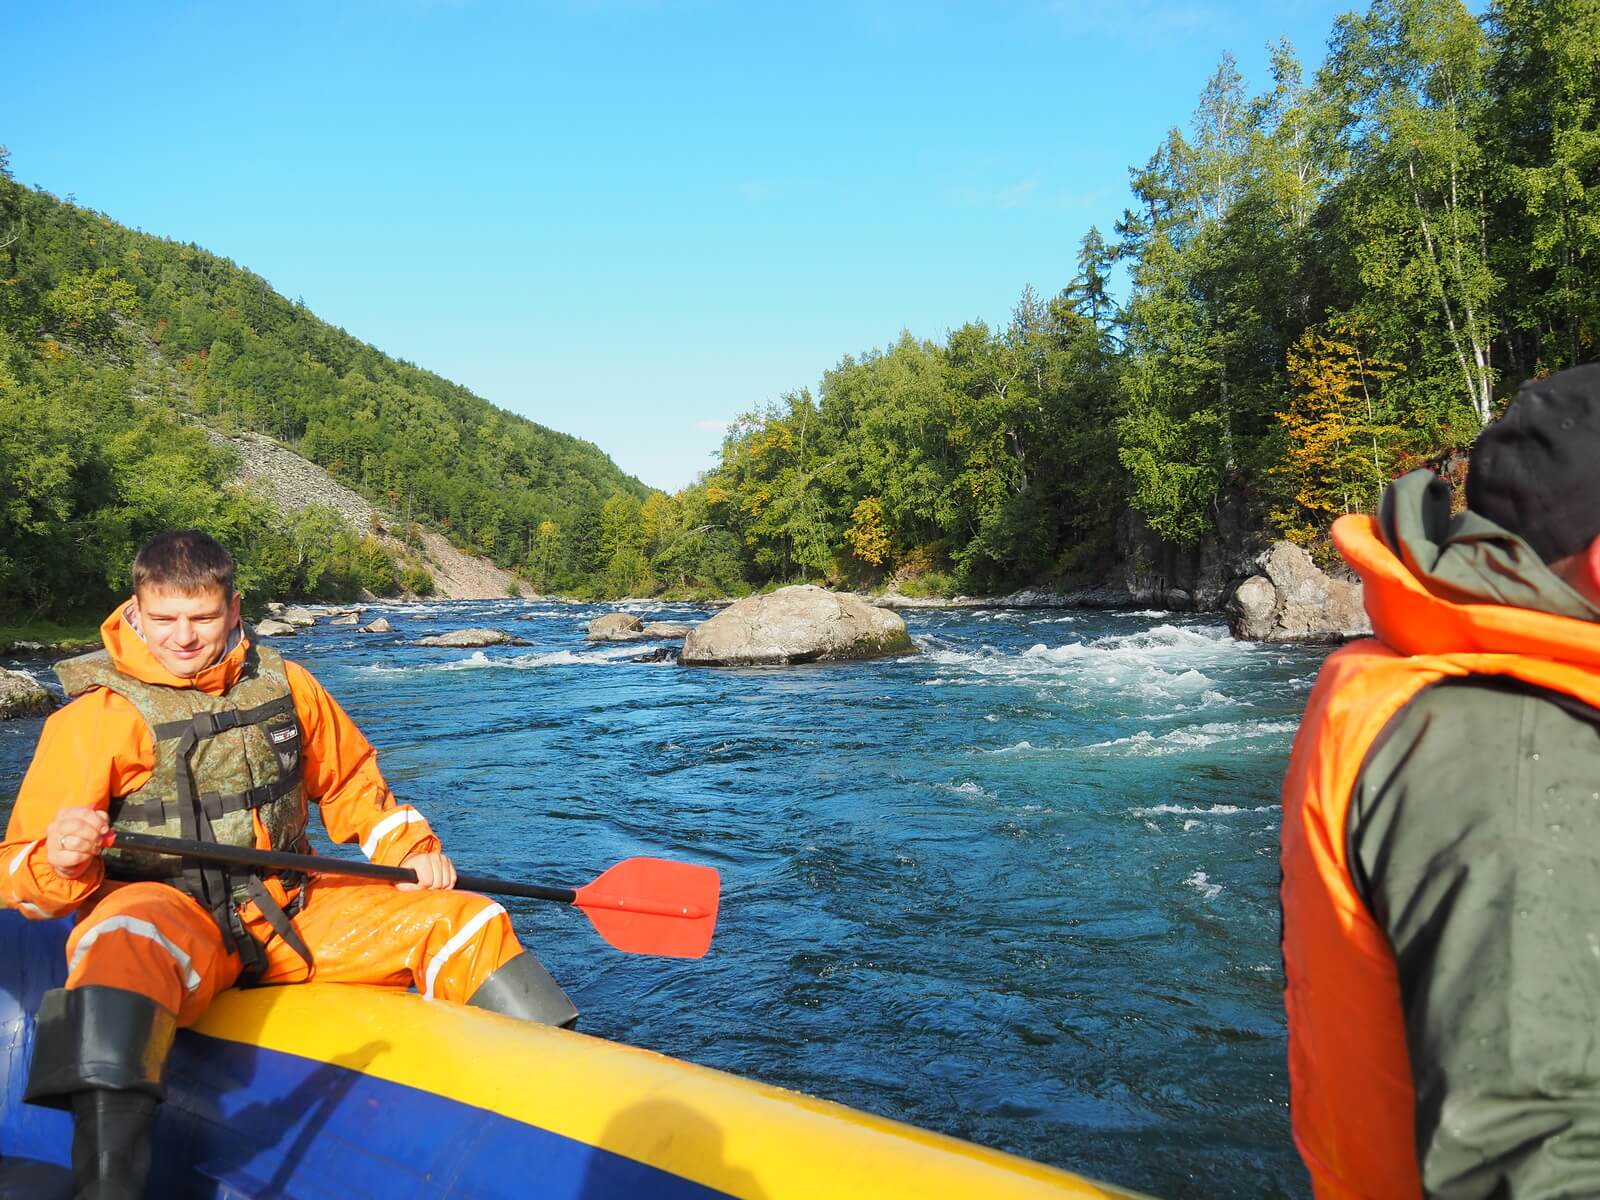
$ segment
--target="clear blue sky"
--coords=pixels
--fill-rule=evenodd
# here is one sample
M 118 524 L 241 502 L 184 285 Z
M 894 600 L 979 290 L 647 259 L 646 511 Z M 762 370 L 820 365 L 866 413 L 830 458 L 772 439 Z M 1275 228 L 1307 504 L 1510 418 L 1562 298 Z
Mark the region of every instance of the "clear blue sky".
M 0 131 L 16 177 L 153 233 L 198 243 L 263 275 L 281 292 L 379 348 L 463 383 L 496 404 L 592 441 L 649 484 L 675 490 L 712 463 L 725 420 L 818 378 L 843 355 L 890 343 L 902 328 L 936 339 L 971 318 L 1003 323 L 1025 284 L 1052 294 L 1072 276 L 1078 239 L 1095 222 L 1107 232 L 1127 201 L 1127 167 L 1146 160 L 1170 125 L 1184 125 L 1223 51 L 1234 51 L 1252 89 L 1266 85 L 1266 43 L 1287 34 L 1310 68 L 1321 60 L 1334 15 L 1350 4 L 1205 0 L 787 3 L 608 0 L 274 3 L 11 4 L 5 20 L 8 51 L 0 85 Z

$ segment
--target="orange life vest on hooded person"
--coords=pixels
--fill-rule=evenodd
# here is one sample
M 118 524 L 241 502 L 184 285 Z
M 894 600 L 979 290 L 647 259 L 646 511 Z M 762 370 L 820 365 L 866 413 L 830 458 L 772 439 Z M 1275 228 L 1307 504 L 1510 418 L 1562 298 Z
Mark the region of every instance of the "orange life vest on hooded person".
M 1347 822 L 1351 798 L 1370 749 L 1390 719 L 1425 688 L 1450 678 L 1505 675 L 1600 709 L 1600 625 L 1503 604 L 1454 603 L 1430 592 L 1380 538 L 1373 518 L 1347 515 L 1333 526 L 1333 542 L 1362 579 L 1376 638 L 1353 643 L 1330 656 L 1317 680 L 1296 738 L 1284 786 L 1281 889 L 1293 1135 L 1319 1197 L 1420 1196 L 1422 1191 L 1414 1137 L 1414 1093 L 1396 964 L 1389 942 L 1361 899 L 1348 862 Z

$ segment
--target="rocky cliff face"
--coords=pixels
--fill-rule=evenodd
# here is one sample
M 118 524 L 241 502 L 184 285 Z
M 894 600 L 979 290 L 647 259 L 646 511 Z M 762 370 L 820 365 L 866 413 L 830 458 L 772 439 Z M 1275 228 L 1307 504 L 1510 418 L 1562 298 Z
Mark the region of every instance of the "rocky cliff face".
M 262 434 L 246 433 L 232 437 L 208 430 L 208 437 L 238 454 L 240 465 L 239 479 L 282 511 L 291 514 L 317 503 L 333 508 L 358 532 L 372 532 L 386 549 L 407 563 L 419 563 L 430 572 L 439 599 L 488 599 L 504 597 L 517 580 L 491 562 L 465 554 L 436 532 L 423 531 L 421 554 L 388 531 L 402 527 L 402 522 L 333 479 L 325 470 Z

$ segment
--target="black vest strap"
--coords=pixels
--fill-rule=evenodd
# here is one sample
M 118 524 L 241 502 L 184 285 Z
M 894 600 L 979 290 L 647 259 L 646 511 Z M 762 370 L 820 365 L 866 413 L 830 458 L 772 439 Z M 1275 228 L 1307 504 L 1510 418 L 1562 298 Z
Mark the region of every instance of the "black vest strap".
M 309 969 L 313 964 L 311 951 L 296 928 L 292 925 L 289 914 L 275 900 L 258 876 L 250 875 L 246 883 L 250 896 L 276 934 L 284 940 Z M 298 899 L 304 895 L 303 883 Z M 291 907 L 299 908 L 298 903 L 292 903 Z M 246 938 L 253 941 L 252 937 L 246 932 Z
M 263 807 L 292 792 L 300 783 L 300 774 L 295 770 L 274 783 L 261 785 L 245 792 L 227 794 L 203 793 L 198 796 L 200 805 L 211 820 L 239 811 Z M 112 801 L 110 816 L 113 821 L 125 818 L 137 819 L 151 825 L 162 825 L 175 816 L 182 818 L 182 804 L 157 801 L 138 801 L 120 798 Z
M 251 709 L 199 713 L 186 720 L 166 722 L 154 726 L 152 732 L 157 741 L 181 738 L 192 733 L 197 741 L 212 737 L 225 730 L 262 723 L 276 716 L 295 713 L 292 695 L 285 695 Z

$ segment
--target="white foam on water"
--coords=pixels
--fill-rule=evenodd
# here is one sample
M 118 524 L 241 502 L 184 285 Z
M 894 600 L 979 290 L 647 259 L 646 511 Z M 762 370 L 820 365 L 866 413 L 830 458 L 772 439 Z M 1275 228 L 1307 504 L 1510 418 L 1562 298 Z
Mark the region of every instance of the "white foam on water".
M 1035 749 L 1029 741 L 1024 740 L 1012 745 L 995 749 L 982 750 L 978 752 L 991 755 L 1005 755 L 1030 751 Z
M 1206 806 L 1188 806 L 1167 803 L 1153 806 L 1135 808 L 1128 811 L 1133 815 L 1143 817 L 1159 815 L 1230 815 L 1249 812 L 1262 812 L 1279 810 L 1279 805 L 1268 805 L 1249 807 L 1227 804 L 1214 804 Z
M 1191 887 L 1202 895 L 1207 900 L 1215 899 L 1223 890 L 1222 885 L 1210 882 L 1207 873 L 1199 870 L 1193 872 L 1183 880 L 1185 885 Z
M 944 783 L 937 786 L 941 789 L 969 799 L 993 799 L 995 794 L 978 782 L 971 780 L 967 780 L 959 783 Z
M 1216 722 L 1181 728 L 1158 735 L 1144 729 L 1131 735 L 1088 745 L 1085 749 L 1112 749 L 1123 748 L 1136 755 L 1158 756 L 1176 754 L 1221 743 L 1237 742 L 1294 732 L 1297 726 L 1295 721 L 1252 721 Z
M 1186 819 L 1183 823 L 1183 831 L 1188 832 L 1194 829 L 1204 827 L 1204 822 L 1192 818 Z
M 582 653 L 565 650 L 542 652 L 506 657 L 491 657 L 479 649 L 466 658 L 447 662 L 407 665 L 368 665 L 357 668 L 358 672 L 372 674 L 452 672 L 465 670 L 496 669 L 522 670 L 571 665 L 589 666 L 613 664 L 640 653 L 638 648 L 632 645 Z

